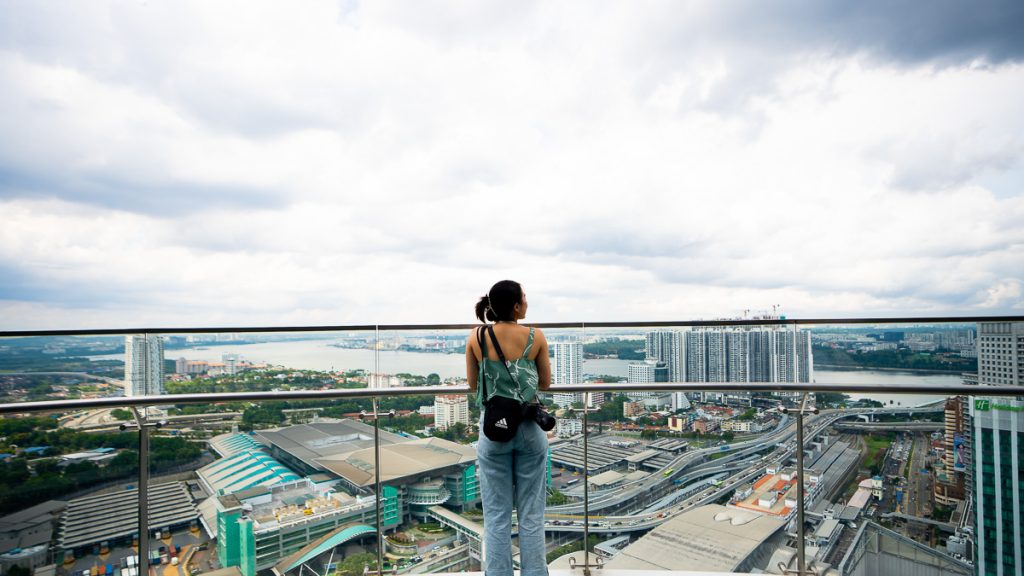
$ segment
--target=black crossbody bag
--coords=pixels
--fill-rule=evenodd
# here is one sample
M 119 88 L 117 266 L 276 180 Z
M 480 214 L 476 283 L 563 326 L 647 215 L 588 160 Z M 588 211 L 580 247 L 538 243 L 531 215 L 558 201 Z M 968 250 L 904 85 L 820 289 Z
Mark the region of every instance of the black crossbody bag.
M 548 431 L 554 427 L 555 421 L 543 408 L 539 403 L 524 403 L 514 399 L 496 395 L 488 399 L 486 384 L 486 370 L 481 384 L 484 401 L 483 432 L 488 439 L 497 442 L 508 442 L 514 438 L 520 424 L 526 419 L 536 420 L 543 430 Z M 478 341 L 483 359 L 485 359 L 483 330 L 486 330 L 498 357 L 512 381 L 519 385 L 518 379 L 513 376 L 509 368 L 507 360 L 494 333 L 492 326 L 488 325 L 478 331 Z

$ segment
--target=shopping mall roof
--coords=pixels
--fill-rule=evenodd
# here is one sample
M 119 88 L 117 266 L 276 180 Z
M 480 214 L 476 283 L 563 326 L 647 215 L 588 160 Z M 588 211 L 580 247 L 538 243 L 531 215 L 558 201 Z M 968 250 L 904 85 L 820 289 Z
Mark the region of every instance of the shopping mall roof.
M 320 422 L 291 426 L 274 430 L 265 430 L 257 432 L 257 438 L 265 444 L 273 446 L 283 451 L 314 469 L 323 468 L 317 463 L 317 459 L 349 454 L 359 450 L 374 447 L 374 427 L 359 421 L 345 419 L 333 422 Z M 408 442 L 407 438 L 380 429 L 380 444 L 384 446 Z
M 474 448 L 438 438 L 426 438 L 409 440 L 389 445 L 382 445 L 380 449 L 381 468 L 380 477 L 383 482 L 409 477 L 416 477 L 435 470 L 476 461 L 476 452 Z M 344 478 L 355 486 L 367 486 L 375 483 L 374 449 L 373 446 L 345 453 L 316 459 L 316 465 Z
M 216 495 L 239 491 L 256 486 L 271 486 L 300 479 L 300 477 L 268 454 L 258 451 L 249 450 L 233 454 L 200 468 L 197 472 L 200 479 L 211 493 Z
M 641 570 L 749 572 L 763 559 L 767 559 L 774 545 L 765 546 L 766 542 L 779 532 L 787 522 L 780 518 L 732 509 L 719 505 L 706 505 L 688 511 L 669 520 L 627 547 L 605 564 L 606 568 Z
M 210 440 L 210 446 L 220 457 L 226 457 L 239 452 L 257 450 L 263 447 L 252 435 L 235 432 L 216 436 Z

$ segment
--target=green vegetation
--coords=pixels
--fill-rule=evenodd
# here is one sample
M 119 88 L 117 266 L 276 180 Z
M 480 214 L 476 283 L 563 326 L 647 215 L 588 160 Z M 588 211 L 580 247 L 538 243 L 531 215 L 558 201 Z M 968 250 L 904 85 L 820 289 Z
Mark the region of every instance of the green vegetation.
M 76 491 L 123 478 L 136 477 L 138 472 L 138 435 L 133 433 L 115 434 L 84 433 L 68 429 L 51 430 L 45 429 L 10 434 L 5 439 L 7 452 L 12 444 L 23 446 L 49 446 L 48 454 L 62 454 L 104 447 L 123 450 L 101 467 L 93 462 L 79 462 L 60 467 L 56 458 L 44 458 L 31 461 L 24 457 L 18 457 L 6 463 L 0 463 L 0 514 L 24 508 L 46 500 L 67 495 Z M 202 454 L 199 445 L 178 437 L 153 437 L 150 442 L 152 471 L 157 472 L 194 462 Z M 3 420 L 5 424 L 14 420 Z
M 630 400 L 624 395 L 619 395 L 601 405 L 598 411 L 593 413 L 588 416 L 589 420 L 595 422 L 612 422 L 621 420 L 623 416 L 623 404 Z
M 57 428 L 58 424 L 56 419 L 44 417 L 34 417 L 16 418 L 6 417 L 0 420 L 0 437 L 4 437 L 29 433 L 40 430 L 49 430 Z M 17 441 L 5 438 L 7 444 L 15 444 L 19 446 L 26 447 L 40 445 L 36 443 L 24 443 L 21 436 L 17 436 Z
M 443 533 L 449 531 L 449 529 L 443 526 L 438 523 L 421 523 L 416 526 L 419 530 L 425 533 Z
M 560 491 L 553 488 L 548 490 L 547 501 L 548 506 L 560 505 L 565 504 L 569 502 L 569 498 Z
M 857 352 L 852 353 L 827 346 L 813 345 L 812 352 L 816 366 L 843 367 L 862 369 L 878 368 L 885 369 L 942 371 L 951 372 L 968 372 L 977 370 L 977 360 L 973 358 L 963 358 L 958 355 L 948 354 L 914 352 L 908 349 L 904 349 Z
M 893 441 L 893 432 L 883 436 L 877 435 L 869 435 L 864 438 L 865 440 L 867 453 L 864 458 L 863 466 L 869 469 L 872 476 L 877 475 L 881 472 L 886 452 Z
M 696 440 L 705 439 L 720 440 L 730 442 L 735 438 L 734 432 L 724 432 L 720 434 L 714 434 L 706 435 L 699 432 L 686 432 L 682 433 L 670 430 L 663 430 L 645 429 L 640 434 L 641 439 L 653 439 L 661 437 L 679 438 L 698 439 Z
M 751 408 L 747 410 L 736 419 L 744 421 L 754 420 L 757 415 L 757 408 Z
M 459 443 L 466 444 L 478 440 L 478 434 L 471 428 L 460 422 L 455 424 L 448 428 L 442 431 L 434 431 L 433 436 Z
M 338 563 L 335 574 L 338 576 L 362 576 L 365 567 L 369 566 L 370 570 L 375 570 L 377 562 L 376 554 L 372 553 L 361 553 L 349 556 Z
M 597 375 L 592 379 L 596 382 L 612 383 L 623 382 L 629 381 L 627 377 L 608 375 L 601 374 L 603 375 Z
M 243 411 L 240 429 L 248 431 L 259 428 L 264 428 L 278 426 L 284 423 L 286 418 L 282 410 L 288 407 L 288 402 L 281 402 L 266 401 L 248 406 Z
M 618 340 L 616 341 L 607 341 L 590 343 L 584 344 L 583 350 L 584 356 L 589 358 L 600 357 L 613 357 L 623 360 L 643 360 L 645 357 L 645 348 L 646 344 L 644 340 Z
M 126 421 L 133 420 L 133 414 L 128 410 L 120 408 L 116 408 L 110 411 L 111 416 L 117 420 Z
M 815 399 L 817 407 L 821 409 L 828 408 L 835 408 L 845 405 L 849 399 L 849 395 L 843 393 L 827 392 L 815 392 Z
M 549 564 L 559 557 L 572 552 L 583 550 L 583 541 L 581 540 L 559 547 L 547 554 L 546 561 Z M 588 541 L 588 548 L 592 549 L 594 545 L 598 544 L 601 540 L 597 536 L 591 535 Z

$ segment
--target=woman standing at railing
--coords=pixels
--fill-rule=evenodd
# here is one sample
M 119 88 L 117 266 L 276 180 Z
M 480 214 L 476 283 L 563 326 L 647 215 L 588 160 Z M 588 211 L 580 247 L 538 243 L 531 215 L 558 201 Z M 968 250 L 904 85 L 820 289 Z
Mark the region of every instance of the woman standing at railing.
M 518 514 L 521 576 L 545 576 L 547 572 L 544 536 L 544 512 L 546 501 L 546 472 L 548 444 L 546 434 L 533 419 L 525 418 L 507 441 L 492 441 L 484 432 L 484 418 L 481 418 L 477 450 L 484 516 L 484 569 L 487 576 L 511 576 L 513 572 L 511 540 L 512 508 L 515 501 Z M 482 412 L 486 411 L 485 403 L 497 397 L 530 403 L 538 391 L 550 387 L 551 375 L 547 342 L 541 330 L 518 325 L 518 321 L 525 318 L 528 305 L 525 293 L 517 282 L 507 280 L 496 283 L 476 305 L 476 315 L 485 325 L 489 319 L 494 325 L 474 329 L 467 341 L 466 353 L 468 385 L 476 392 Z

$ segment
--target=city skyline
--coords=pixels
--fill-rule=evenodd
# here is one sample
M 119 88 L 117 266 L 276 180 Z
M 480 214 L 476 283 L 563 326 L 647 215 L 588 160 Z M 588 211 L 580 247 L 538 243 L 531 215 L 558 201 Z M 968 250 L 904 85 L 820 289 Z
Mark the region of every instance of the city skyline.
M 258 1 L 241 5 L 177 2 L 11 3 L 0 18 L 0 76 L 5 117 L 0 130 L 0 329 L 472 322 L 472 305 L 496 280 L 517 278 L 531 295 L 530 321 L 662 320 L 737 316 L 747 307 L 807 317 L 1021 313 L 1024 308 L 1024 148 L 1024 52 L 1022 12 L 1009 2 L 947 3 L 929 8 L 800 0 L 783 4 L 602 6 L 527 4 L 450 6 L 318 1 L 302 8 Z M 517 233 L 494 231 L 509 220 Z

